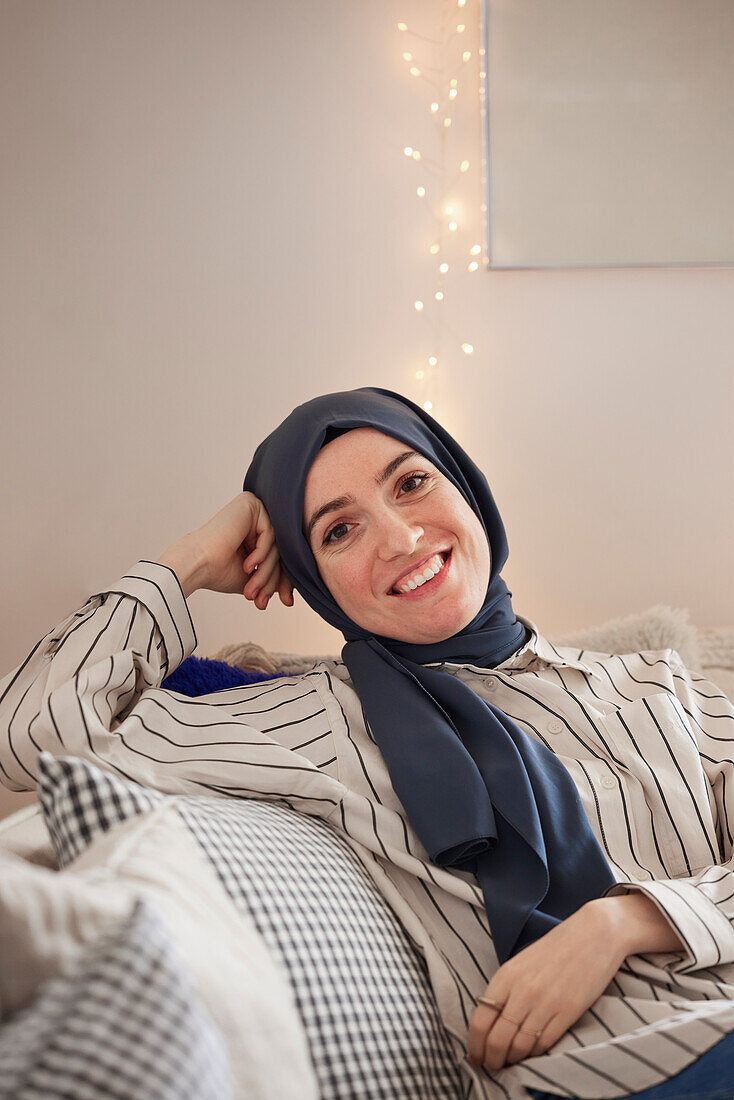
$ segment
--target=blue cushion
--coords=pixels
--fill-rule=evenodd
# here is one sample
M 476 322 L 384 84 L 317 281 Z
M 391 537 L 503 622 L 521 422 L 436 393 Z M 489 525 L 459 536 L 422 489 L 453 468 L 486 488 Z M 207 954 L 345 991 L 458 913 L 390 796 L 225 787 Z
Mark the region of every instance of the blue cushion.
M 189 656 L 173 672 L 162 681 L 161 687 L 189 696 L 197 696 L 245 684 L 249 684 L 280 677 L 283 673 L 271 674 L 267 673 L 247 671 L 218 660 Z

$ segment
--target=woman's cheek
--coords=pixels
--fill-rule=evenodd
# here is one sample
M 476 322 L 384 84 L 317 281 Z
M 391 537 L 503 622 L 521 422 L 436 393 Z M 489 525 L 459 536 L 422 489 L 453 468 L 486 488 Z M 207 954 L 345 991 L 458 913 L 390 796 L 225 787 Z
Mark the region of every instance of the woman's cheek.
M 353 607 L 355 600 L 359 602 L 363 588 L 363 580 L 353 567 L 345 562 L 342 567 L 335 568 L 332 584 L 328 587 L 340 594 L 342 604 L 345 600 Z

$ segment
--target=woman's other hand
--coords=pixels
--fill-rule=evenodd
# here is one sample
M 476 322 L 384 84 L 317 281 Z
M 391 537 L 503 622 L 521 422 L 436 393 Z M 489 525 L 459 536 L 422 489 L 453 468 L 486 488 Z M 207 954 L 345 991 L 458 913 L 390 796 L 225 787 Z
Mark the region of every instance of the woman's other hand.
M 172 567 L 179 575 L 185 595 L 199 588 L 228 593 L 240 593 L 264 611 L 272 595 L 277 591 L 284 606 L 294 606 L 293 587 L 282 569 L 271 522 L 262 502 L 252 492 L 242 491 L 201 527 L 189 533 L 167 550 L 157 561 Z
M 502 1005 L 501 1012 L 479 1001 L 470 1019 L 468 1033 L 468 1053 L 470 1062 L 492 1072 L 528 1057 L 542 1055 L 563 1035 L 604 992 L 626 957 L 627 951 L 619 938 L 615 936 L 605 908 L 592 902 L 586 904 L 539 939 L 520 951 L 501 966 L 490 981 L 484 995 Z

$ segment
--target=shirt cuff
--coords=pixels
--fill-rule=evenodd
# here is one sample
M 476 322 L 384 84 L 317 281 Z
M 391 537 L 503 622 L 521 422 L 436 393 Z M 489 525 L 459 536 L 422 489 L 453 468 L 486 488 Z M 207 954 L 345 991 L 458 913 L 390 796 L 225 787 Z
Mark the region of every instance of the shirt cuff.
M 679 962 L 672 963 L 667 969 L 683 973 L 734 961 L 734 930 L 728 919 L 710 899 L 705 896 L 697 886 L 683 879 L 646 881 L 642 883 L 626 880 L 618 882 L 606 890 L 604 896 L 618 896 L 634 890 L 640 891 L 652 900 L 680 938 L 685 949 L 684 956 Z
M 148 609 L 161 633 L 168 658 L 167 674 L 173 671 L 196 649 L 198 642 L 186 599 L 177 575 L 173 569 L 159 563 L 140 559 L 134 567 L 115 583 L 94 595 L 104 595 L 108 593 L 128 595 L 138 600 Z

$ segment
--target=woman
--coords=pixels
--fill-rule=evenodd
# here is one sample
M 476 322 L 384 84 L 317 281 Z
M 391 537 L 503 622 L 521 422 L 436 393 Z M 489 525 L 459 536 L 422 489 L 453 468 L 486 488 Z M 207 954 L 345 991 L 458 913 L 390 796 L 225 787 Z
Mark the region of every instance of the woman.
M 673 651 L 611 657 L 552 648 L 531 621 L 515 615 L 500 573 L 508 554 L 504 530 L 485 478 L 452 438 L 426 412 L 391 391 L 367 388 L 323 397 L 300 406 L 257 448 L 240 495 L 205 525 L 90 600 L 39 643 L 26 662 L 0 684 L 6 744 L 1 760 L 6 784 L 26 790 L 37 748 L 95 756 L 123 773 L 172 792 L 215 789 L 225 793 L 283 797 L 303 811 L 322 814 L 363 849 L 375 877 L 406 922 L 412 908 L 436 945 L 431 978 L 447 1031 L 465 1040 L 471 1063 L 493 1074 L 464 1069 L 486 1094 L 576 1096 L 715 1097 L 732 1077 L 723 1066 L 734 1024 L 731 839 L 728 824 L 734 709 L 715 687 L 686 671 Z M 263 610 L 274 593 L 291 605 L 293 585 L 322 617 L 345 633 L 344 661 L 320 665 L 308 674 L 329 718 L 330 731 L 311 739 L 295 711 L 294 680 L 284 684 L 277 738 L 239 694 L 169 702 L 156 686 L 196 645 L 184 598 L 199 586 L 235 593 L 254 566 L 243 592 Z M 195 718 L 198 760 L 181 744 L 180 725 Z M 225 715 L 242 739 L 223 760 Z M 87 729 L 58 723 L 85 709 Z M 99 715 L 100 687 L 111 708 Z M 90 658 L 89 638 L 103 651 Z

